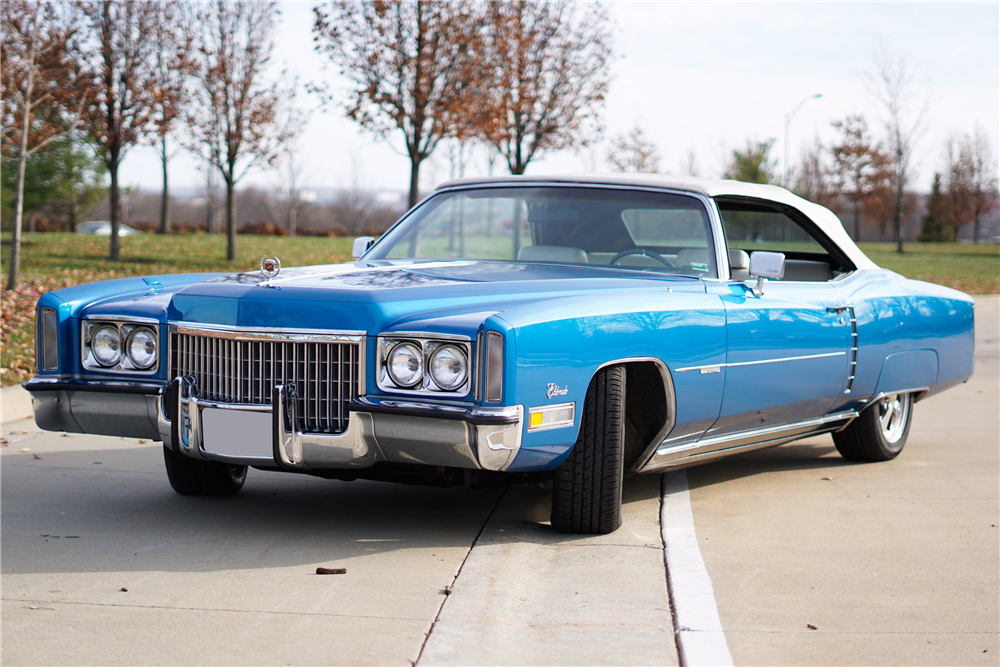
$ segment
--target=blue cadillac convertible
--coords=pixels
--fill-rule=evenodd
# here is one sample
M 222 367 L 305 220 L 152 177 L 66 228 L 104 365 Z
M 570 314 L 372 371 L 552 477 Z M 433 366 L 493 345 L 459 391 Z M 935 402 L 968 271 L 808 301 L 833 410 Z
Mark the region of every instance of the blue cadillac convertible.
M 346 480 L 359 478 L 414 483 L 484 485 L 523 479 L 552 479 L 552 527 L 563 532 L 606 533 L 620 527 L 623 477 L 628 473 L 661 471 L 829 432 L 841 454 L 852 461 L 885 461 L 898 456 L 906 441 L 916 401 L 967 380 L 973 370 L 973 299 L 959 292 L 881 270 L 856 247 L 832 212 L 773 186 L 661 176 L 585 176 L 463 179 L 444 183 L 380 238 L 356 240 L 354 263 L 283 269 L 276 257 L 262 260 L 261 270 L 233 275 L 170 275 L 118 280 L 60 290 L 41 297 L 37 311 L 37 376 L 24 384 L 32 394 L 37 424 L 48 430 L 161 439 L 169 482 L 182 495 L 229 495 L 241 490 L 249 467 Z

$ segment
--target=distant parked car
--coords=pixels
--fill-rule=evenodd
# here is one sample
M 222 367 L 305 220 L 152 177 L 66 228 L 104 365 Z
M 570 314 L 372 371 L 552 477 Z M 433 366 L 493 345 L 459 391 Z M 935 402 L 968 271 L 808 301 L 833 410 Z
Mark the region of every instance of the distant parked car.
M 111 236 L 111 221 L 89 221 L 81 224 L 77 227 L 77 233 L 104 236 Z M 119 223 L 119 236 L 126 236 L 130 235 L 141 234 L 142 232 L 131 227 L 124 223 Z

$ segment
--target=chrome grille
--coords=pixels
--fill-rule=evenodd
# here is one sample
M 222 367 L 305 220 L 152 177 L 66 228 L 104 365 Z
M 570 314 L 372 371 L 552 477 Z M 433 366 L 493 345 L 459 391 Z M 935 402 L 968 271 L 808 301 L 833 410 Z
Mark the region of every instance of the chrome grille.
M 361 343 L 357 341 L 325 341 L 283 340 L 281 334 L 256 334 L 241 338 L 238 332 L 224 335 L 200 334 L 172 331 L 171 336 L 171 378 L 187 375 L 194 377 L 202 400 L 249 405 L 271 405 L 273 387 L 278 384 L 295 386 L 297 393 L 298 430 L 313 433 L 339 433 L 346 430 L 348 422 L 348 405 L 358 394 Z M 302 339 L 303 335 L 283 337 Z

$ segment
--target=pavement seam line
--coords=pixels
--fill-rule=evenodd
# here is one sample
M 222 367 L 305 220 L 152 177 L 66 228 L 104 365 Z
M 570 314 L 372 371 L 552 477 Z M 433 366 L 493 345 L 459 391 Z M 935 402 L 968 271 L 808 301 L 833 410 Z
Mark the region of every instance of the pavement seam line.
M 72 601 L 25 599 L 8 598 L 0 598 L 2 602 L 21 603 L 66 605 L 119 608 L 152 609 L 175 611 L 227 612 L 232 613 L 261 614 L 354 618 L 411 621 L 420 621 L 424 619 L 403 617 L 344 614 L 264 610 L 216 608 L 196 607 L 182 607 L 162 605 L 150 605 Z
M 732 667 L 733 663 L 719 616 L 711 583 L 698 543 L 695 531 L 686 469 L 662 476 L 660 517 L 668 591 L 673 620 L 676 646 L 681 667 L 693 667 L 703 665 L 714 665 L 720 667 Z
M 453 591 L 456 583 L 468 559 L 476 545 L 478 544 L 489 522 L 499 506 L 509 487 L 505 487 L 499 496 L 494 506 L 486 518 L 461 563 L 450 585 L 446 590 Z M 450 594 L 445 595 L 434 618 L 421 646 L 416 659 L 412 663 L 413 667 L 419 664 L 425 649 L 437 624 L 441 614 Z

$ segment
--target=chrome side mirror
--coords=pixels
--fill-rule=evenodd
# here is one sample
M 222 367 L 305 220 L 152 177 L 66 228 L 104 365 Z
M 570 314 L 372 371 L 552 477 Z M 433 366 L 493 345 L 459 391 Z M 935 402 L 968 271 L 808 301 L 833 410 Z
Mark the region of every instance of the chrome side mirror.
M 353 243 L 352 256 L 355 259 L 362 257 L 373 244 L 375 239 L 371 236 L 363 236 L 355 239 Z
M 785 261 L 785 257 L 783 253 L 760 251 L 750 254 L 750 261 L 749 272 L 752 277 L 757 277 L 757 284 L 752 290 L 755 296 L 759 297 L 763 295 L 763 286 L 765 278 L 774 279 L 780 279 L 784 276 Z

